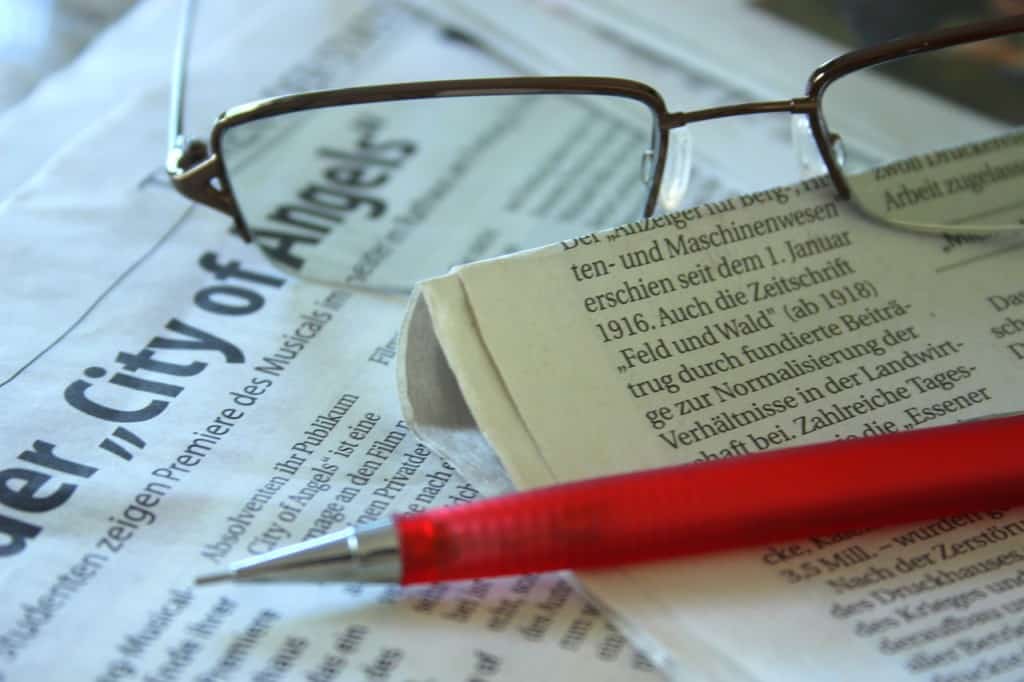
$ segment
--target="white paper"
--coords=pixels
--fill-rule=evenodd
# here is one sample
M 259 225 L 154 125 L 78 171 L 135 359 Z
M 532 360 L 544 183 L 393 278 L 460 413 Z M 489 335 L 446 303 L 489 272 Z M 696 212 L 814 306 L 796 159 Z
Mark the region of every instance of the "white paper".
M 132 102 L 139 92 L 167 81 L 171 67 L 168 56 L 174 44 L 181 11 L 180 3 L 164 0 L 149 0 L 133 5 L 123 17 L 94 38 L 87 48 L 72 63 L 43 79 L 27 97 L 0 114 L 0 133 L 5 141 L 5 159 L 0 171 L 0 199 L 4 199 L 41 169 L 52 156 L 97 125 L 115 110 Z M 239 14 L 232 3 L 200 2 L 192 60 L 193 66 L 226 56 L 223 38 L 265 20 L 266 13 L 279 13 L 280 9 L 269 8 L 260 12 Z M 190 93 L 199 98 L 190 98 L 190 120 L 205 125 L 218 109 L 201 110 L 197 105 L 203 93 Z M 231 103 L 230 99 L 220 103 L 221 108 Z
M 698 109 L 741 99 L 746 95 L 730 80 L 713 80 L 687 62 L 667 58 L 631 43 L 622 33 L 600 31 L 576 14 L 564 11 L 560 4 L 528 2 L 488 6 L 485 12 L 476 4 L 453 0 L 437 2 L 407 1 L 422 10 L 487 38 L 493 49 L 522 67 L 544 75 L 577 75 L 615 77 L 636 80 L 653 86 L 663 95 L 670 110 Z M 685 204 L 724 198 L 746 187 L 753 188 L 800 177 L 789 142 L 788 117 L 770 116 L 744 119 L 739 126 L 725 123 L 671 131 L 669 162 L 692 142 L 694 159 Z M 735 153 L 757 148 L 758 154 L 745 153 L 738 160 Z
M 754 99 L 769 100 L 793 98 L 805 94 L 810 76 L 817 67 L 851 49 L 826 38 L 797 27 L 747 0 L 698 0 L 684 4 L 660 0 L 640 4 L 613 0 L 590 2 L 564 0 L 567 7 L 635 45 L 641 45 L 704 75 L 713 82 L 727 83 Z M 842 134 L 850 151 L 872 158 L 885 158 L 891 151 L 902 149 L 906 139 L 914 139 L 924 124 L 937 130 L 984 129 L 988 122 L 974 112 L 927 93 L 910 91 L 902 84 L 879 77 L 858 77 L 859 83 L 832 97 L 828 117 L 831 129 Z M 776 175 L 775 184 L 786 180 Z

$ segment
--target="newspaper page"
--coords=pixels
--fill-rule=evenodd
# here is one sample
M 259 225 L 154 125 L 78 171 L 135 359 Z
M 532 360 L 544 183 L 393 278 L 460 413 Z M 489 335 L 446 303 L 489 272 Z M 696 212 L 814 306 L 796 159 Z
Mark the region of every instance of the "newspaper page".
M 1024 381 L 1024 325 L 1019 233 L 981 240 L 919 235 L 881 225 L 835 195 L 826 179 L 814 179 L 625 225 L 529 253 L 463 267 L 448 277 L 424 282 L 407 327 L 431 317 L 436 338 L 407 335 L 407 349 L 438 343 L 445 365 L 425 373 L 452 372 L 471 417 L 488 438 L 517 486 L 528 487 L 675 463 L 717 460 L 802 443 L 882 434 L 1019 410 Z M 998 509 L 911 526 L 812 538 L 768 547 L 581 576 L 585 587 L 627 621 L 653 635 L 674 659 L 669 670 L 680 679 L 776 680 L 817 679 L 959 680 L 1018 679 L 1022 665 L 1020 536 L 1024 518 L 1019 510 Z M 985 163 L 998 164 L 1001 151 L 931 168 L 930 177 L 953 194 L 928 199 L 955 209 L 984 209 L 991 201 L 1010 215 L 1021 212 L 1014 192 L 990 185 L 970 201 L 954 198 L 956 184 Z M 410 419 L 419 419 L 420 368 L 406 361 Z M 886 180 L 893 199 L 909 179 L 897 172 Z
M 103 119 L 122 106 L 130 106 L 137 93 L 165 80 L 170 70 L 167 57 L 173 44 L 181 10 L 180 4 L 171 0 L 149 0 L 133 4 L 122 17 L 95 37 L 86 50 L 70 64 L 43 80 L 21 101 L 0 113 L 0 132 L 5 144 L 4 164 L 0 165 L 0 199 L 4 199 L 41 169 L 58 152 L 95 125 L 103 125 Z M 223 36 L 266 20 L 267 9 L 240 15 L 232 2 L 199 2 L 197 37 L 192 49 L 192 64 L 225 57 L 223 40 L 212 40 L 211 36 Z M 258 64 L 268 52 L 267 47 L 249 48 Z M 218 111 L 208 111 L 204 123 Z M 288 46 L 277 46 L 287 54 Z
M 10 258 L 4 308 L 9 323 L 0 388 L 7 455 L 0 471 L 0 579 L 7 604 L 0 614 L 0 680 L 381 680 L 657 679 L 657 670 L 560 574 L 402 589 L 341 584 L 192 587 L 193 577 L 238 559 L 395 513 L 474 500 L 481 491 L 413 435 L 400 413 L 393 381 L 397 334 L 405 299 L 293 282 L 233 235 L 225 217 L 192 206 L 152 178 L 163 157 L 165 86 L 155 81 L 49 162 L 48 168 L 7 202 L 0 217 Z M 191 79 L 196 98 L 239 95 L 239 101 L 287 87 L 329 87 L 362 78 L 417 78 L 426 62 L 476 73 L 504 68 L 462 41 L 453 41 L 437 26 L 382 3 L 308 3 L 279 5 L 263 20 L 220 37 L 227 52 L 253 50 L 253 60 L 208 61 Z
M 502 49 L 528 62 L 531 56 L 541 72 L 608 75 L 639 80 L 656 87 L 672 110 L 687 111 L 759 100 L 782 100 L 804 95 L 813 69 L 844 52 L 906 33 L 997 16 L 1013 8 L 986 6 L 931 8 L 916 6 L 889 13 L 884 5 L 859 7 L 791 0 L 696 0 L 686 3 L 658 0 L 640 3 L 620 0 L 557 0 L 508 4 L 485 8 L 464 0 L 405 0 L 425 11 L 493 38 Z M 812 148 L 803 152 L 809 140 L 795 117 L 761 114 L 692 125 L 672 131 L 673 145 L 689 145 L 693 158 L 693 176 L 686 206 L 790 182 L 825 172 Z M 928 87 L 907 89 L 906 84 L 868 75 L 830 95 L 829 123 L 842 134 L 847 159 L 882 159 L 917 134 L 923 120 L 945 129 L 984 124 L 974 112 L 931 95 Z M 858 31 L 845 25 L 872 26 L 874 31 Z
M 1015 7 L 998 3 L 951 4 L 943 7 L 919 5 L 891 7 L 884 3 L 818 3 L 805 0 L 694 0 L 685 4 L 664 0 L 636 3 L 621 0 L 557 0 L 551 5 L 576 22 L 593 24 L 599 31 L 698 73 L 714 83 L 724 83 L 754 99 L 783 99 L 804 95 L 812 70 L 834 57 L 857 48 L 875 45 L 898 37 L 1016 13 Z M 949 116 L 943 125 L 954 126 L 960 118 L 972 119 L 968 113 L 919 92 L 910 97 L 903 83 L 886 82 L 882 79 L 864 79 L 831 95 L 830 125 L 842 131 L 848 152 L 876 159 L 913 137 L 921 121 L 939 122 L 938 117 Z M 934 86 L 944 75 L 918 76 L 920 86 Z M 874 125 L 879 119 L 888 121 L 885 126 Z M 744 45 L 742 51 L 735 48 L 738 40 Z M 785 181 L 777 177 L 774 184 Z
M 692 63 L 654 51 L 620 31 L 606 30 L 587 16 L 559 3 L 522 2 L 487 5 L 456 0 L 405 0 L 411 7 L 488 39 L 490 45 L 504 57 L 538 74 L 616 77 L 640 81 L 658 89 L 670 109 L 684 110 L 715 106 L 749 99 L 749 94 L 732 80 L 712 77 Z M 685 193 L 689 203 L 700 203 L 733 195 L 746 188 L 758 188 L 782 181 L 799 179 L 800 175 L 790 142 L 789 123 L 787 116 L 761 116 L 734 126 L 728 124 L 704 127 L 694 131 L 676 130 L 670 136 L 670 160 L 683 153 L 691 153 L 690 178 Z M 745 158 L 745 163 L 736 164 L 736 154 L 746 149 L 758 149 L 763 153 Z M 681 194 L 683 188 L 667 186 L 668 193 Z

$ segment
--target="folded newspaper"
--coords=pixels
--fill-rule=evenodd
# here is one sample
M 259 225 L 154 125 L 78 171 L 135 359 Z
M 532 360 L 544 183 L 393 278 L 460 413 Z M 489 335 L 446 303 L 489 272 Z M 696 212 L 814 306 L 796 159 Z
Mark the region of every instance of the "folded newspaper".
M 1024 379 L 1024 289 L 1019 256 L 1024 239 L 1019 233 L 979 240 L 919 235 L 879 224 L 837 197 L 828 182 L 816 179 L 628 224 L 534 251 L 466 266 L 421 285 L 407 315 L 399 348 L 405 417 L 419 434 L 490 491 L 530 487 L 651 467 L 736 457 L 777 447 L 933 426 L 1019 409 Z M 754 549 L 580 575 L 586 590 L 621 618 L 628 631 L 649 634 L 674 677 L 697 680 L 982 679 L 1024 666 L 1024 551 L 1024 511 L 996 509 L 917 525 L 812 538 Z M 937 183 L 992 160 L 977 157 L 931 173 Z M 998 188 L 990 187 L 973 201 L 1006 201 Z M 887 177 L 894 193 L 910 179 Z

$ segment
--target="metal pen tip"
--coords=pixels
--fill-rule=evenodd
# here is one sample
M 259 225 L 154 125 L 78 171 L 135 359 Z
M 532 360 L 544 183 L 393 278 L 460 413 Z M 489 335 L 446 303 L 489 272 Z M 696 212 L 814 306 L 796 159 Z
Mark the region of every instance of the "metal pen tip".
M 232 580 L 235 576 L 234 571 L 228 570 L 205 574 L 196 577 L 194 581 L 196 585 L 202 585 L 219 582 Z
M 390 521 L 383 522 L 360 529 L 349 528 L 230 563 L 225 569 L 197 576 L 194 581 L 196 585 L 233 581 L 241 582 L 260 581 L 313 581 L 400 582 L 402 569 L 397 531 Z

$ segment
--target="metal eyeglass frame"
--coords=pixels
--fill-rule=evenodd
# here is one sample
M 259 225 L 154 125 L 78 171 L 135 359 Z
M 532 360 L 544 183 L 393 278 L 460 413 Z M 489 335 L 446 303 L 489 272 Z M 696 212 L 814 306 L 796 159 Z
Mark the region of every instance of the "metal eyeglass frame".
M 722 106 L 686 112 L 669 112 L 660 94 L 649 86 L 632 80 L 598 77 L 524 77 L 429 81 L 310 92 L 264 99 L 230 108 L 219 116 L 211 132 L 210 148 L 200 140 L 186 138 L 183 128 L 186 73 L 194 10 L 194 0 L 187 0 L 181 21 L 172 73 L 166 170 L 174 187 L 183 195 L 233 217 L 242 238 L 249 243 L 253 238 L 236 202 L 221 157 L 221 139 L 226 129 L 246 122 L 295 111 L 376 102 L 451 97 L 539 94 L 591 94 L 626 98 L 642 102 L 653 112 L 656 123 L 653 172 L 643 217 L 650 217 L 654 212 L 664 170 L 670 130 L 695 122 L 749 114 L 786 113 L 806 115 L 817 147 L 839 197 L 848 200 L 851 194 L 833 146 L 838 137 L 829 132 L 822 115 L 821 99 L 830 84 L 849 73 L 906 56 L 1024 31 L 1024 14 L 928 33 L 919 34 L 842 54 L 813 70 L 804 96 L 791 99 Z

